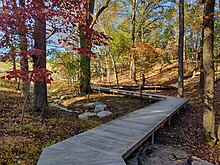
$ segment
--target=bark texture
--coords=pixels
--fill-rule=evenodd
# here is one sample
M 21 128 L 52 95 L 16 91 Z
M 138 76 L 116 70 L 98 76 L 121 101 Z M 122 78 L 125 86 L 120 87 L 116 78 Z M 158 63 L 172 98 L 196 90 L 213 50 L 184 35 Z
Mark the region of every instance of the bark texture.
M 136 38 L 135 34 L 136 30 L 136 8 L 137 0 L 133 0 L 132 15 L 132 48 L 134 48 L 134 46 Z M 133 51 L 131 55 L 130 70 L 130 79 L 134 82 L 136 83 L 136 59 L 135 54 Z
M 216 139 L 215 134 L 215 120 L 214 99 L 214 76 L 215 78 L 214 71 L 213 51 L 214 39 L 214 10 L 215 0 L 207 0 L 205 4 L 204 26 L 204 34 L 203 53 L 203 57 L 204 77 L 204 100 L 203 111 L 204 109 L 203 122 L 204 131 L 203 135 L 205 142 L 209 143 L 213 143 Z
M 27 80 L 27 81 L 22 82 L 22 88 L 21 86 L 22 92 L 25 96 L 25 97 L 27 96 L 29 92 L 28 81 L 28 59 L 23 56 L 21 56 L 20 59 L 20 68 L 22 72 L 25 76 Z M 25 52 L 26 52 L 28 47 L 26 33 L 27 35 L 27 29 L 25 24 L 25 20 L 23 18 L 20 23 L 20 26 L 18 28 L 19 32 L 20 44 L 20 51 Z M 19 0 L 20 7 L 24 7 L 25 5 L 25 0 Z
M 41 17 L 35 19 L 35 30 L 34 39 L 35 43 L 34 48 L 42 51 L 42 55 L 33 55 L 34 68 L 45 69 L 46 69 L 46 24 L 45 17 L 44 19 L 42 15 Z M 43 116 L 47 116 L 49 113 L 47 97 L 47 90 L 46 79 L 44 76 L 42 81 L 35 80 L 34 85 L 34 111 L 41 112 Z M 38 0 L 38 6 L 42 8 L 44 7 L 44 0 Z
M 178 63 L 179 67 L 178 72 L 178 95 L 179 97 L 183 97 L 184 89 L 184 82 L 183 77 L 184 73 L 182 72 L 184 72 L 183 65 L 183 57 L 184 41 L 184 0 L 180 0 L 179 3 L 179 37 L 178 54 Z
M 203 59 L 203 46 L 204 32 L 204 28 L 203 26 L 202 32 L 202 36 L 200 48 L 201 48 L 199 54 L 201 63 L 200 64 L 200 96 L 202 99 L 203 101 L 204 91 L 204 74 Z
M 90 65 L 90 57 L 86 53 L 80 55 L 80 80 L 79 84 L 80 92 L 81 95 L 85 95 L 89 93 L 90 93 L 90 80 L 91 76 Z M 94 15 L 93 17 L 94 10 L 95 0 L 90 0 L 89 3 L 89 13 L 87 13 L 86 18 L 86 25 L 82 25 L 89 27 L 91 31 L 92 30 L 94 25 L 99 17 L 102 13 L 108 6 L 110 2 L 110 0 L 107 0 L 101 8 L 100 8 L 94 18 Z M 93 49 L 92 48 L 92 43 L 91 39 L 93 37 L 89 35 L 84 33 L 82 29 L 83 29 L 83 27 L 79 27 L 80 29 L 80 42 L 81 48 L 89 50 Z
M 80 93 L 81 95 L 85 95 L 89 93 L 90 91 L 90 80 L 91 78 L 90 63 L 91 60 L 89 55 L 88 57 L 88 54 L 84 53 L 86 54 L 80 54 L 80 84 L 79 82 Z M 80 29 L 80 47 L 83 49 L 91 49 L 91 37 L 85 34 L 85 31 L 84 33 L 81 26 Z M 91 14 L 93 14 L 94 10 L 94 8 L 95 0 L 90 0 L 89 5 L 89 12 L 86 17 L 86 26 L 90 27 L 90 25 L 92 22 L 92 18 Z

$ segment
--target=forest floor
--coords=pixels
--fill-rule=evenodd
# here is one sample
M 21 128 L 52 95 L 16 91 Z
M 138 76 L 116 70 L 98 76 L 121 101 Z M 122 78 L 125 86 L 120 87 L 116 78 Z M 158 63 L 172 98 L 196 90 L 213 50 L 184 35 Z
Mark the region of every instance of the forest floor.
M 19 135 L 19 125 L 21 117 L 21 111 L 24 100 L 20 93 L 13 90 L 7 90 L 7 88 L 2 88 L 0 91 L 0 164 L 4 165 L 13 164 L 23 164 L 27 165 L 36 164 L 36 163 L 43 148 L 62 140 L 80 133 L 121 116 L 131 112 L 140 108 L 140 100 L 136 98 L 98 93 L 91 94 L 89 102 L 100 101 L 107 105 L 108 109 L 113 112 L 112 116 L 101 118 L 94 117 L 86 120 L 78 119 L 75 114 L 70 115 L 70 113 L 56 108 L 51 108 L 51 113 L 50 118 L 46 119 L 41 118 L 40 114 L 30 112 L 31 106 L 31 100 L 25 109 L 25 116 L 23 124 L 22 135 Z M 220 162 L 220 146 L 209 146 L 203 143 L 201 138 L 202 126 L 202 117 L 203 113 L 201 101 L 199 98 L 199 76 L 185 78 L 185 97 L 190 98 L 186 108 L 181 111 L 180 115 L 174 117 L 170 126 L 165 126 L 156 133 L 156 143 L 176 146 L 184 150 L 191 156 L 196 156 L 204 160 L 215 163 Z M 158 84 L 169 85 L 177 87 L 177 79 L 173 76 L 177 75 L 177 62 L 164 67 L 160 72 L 160 67 L 155 65 L 148 74 L 146 84 Z M 83 110 L 83 106 L 88 102 L 88 97 L 77 97 L 68 99 L 64 102 L 69 106 L 66 108 L 77 110 Z M 216 123 L 220 123 L 220 88 L 217 88 L 220 84 L 218 82 L 216 90 Z M 154 90 L 152 91 L 146 91 L 146 92 L 162 94 L 166 95 L 177 96 L 177 90 L 162 90 L 158 91 Z M 193 65 L 190 69 L 191 65 L 187 65 L 186 73 L 192 71 Z M 126 83 L 126 79 L 120 74 L 121 82 Z M 146 101 L 143 106 L 150 104 Z

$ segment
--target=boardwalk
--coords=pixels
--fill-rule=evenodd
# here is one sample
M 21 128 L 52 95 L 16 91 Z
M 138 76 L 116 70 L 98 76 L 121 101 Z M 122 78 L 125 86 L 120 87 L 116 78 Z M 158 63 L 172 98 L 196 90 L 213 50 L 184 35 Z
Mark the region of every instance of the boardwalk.
M 114 120 L 95 128 L 73 137 L 67 139 L 63 141 L 51 146 L 44 149 L 41 155 L 37 165 L 125 165 L 124 159 L 128 157 L 131 153 L 141 145 L 147 138 L 152 137 L 152 144 L 154 139 L 154 132 L 162 126 L 165 122 L 170 121 L 171 117 L 181 109 L 188 100 L 189 99 L 183 98 L 178 98 L 167 96 L 158 95 L 143 93 L 143 96 L 153 99 L 159 99 L 160 101 L 138 110 L 122 117 Z M 107 88 L 93 88 L 93 90 L 101 90 L 101 91 L 118 93 L 122 94 L 123 93 L 134 95 L 139 95 L 139 93 L 135 92 L 120 90 L 114 90 Z

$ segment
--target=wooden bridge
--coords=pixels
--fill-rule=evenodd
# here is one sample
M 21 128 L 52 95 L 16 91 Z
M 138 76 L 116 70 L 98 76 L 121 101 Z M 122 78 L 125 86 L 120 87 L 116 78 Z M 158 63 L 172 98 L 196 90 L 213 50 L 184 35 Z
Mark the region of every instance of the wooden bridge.
M 125 165 L 124 159 L 125 159 L 146 140 L 151 137 L 151 142 L 154 143 L 154 135 L 155 131 L 159 129 L 167 121 L 169 125 L 171 119 L 174 114 L 179 112 L 180 108 L 181 109 L 189 99 L 183 98 L 178 98 L 167 96 L 143 93 L 143 98 L 146 97 L 153 100 L 158 100 L 158 102 L 152 104 L 146 107 L 140 109 L 129 114 L 114 120 L 95 128 L 60 142 L 53 145 L 44 149 L 38 161 L 37 165 Z M 109 93 L 132 95 L 140 96 L 139 92 L 121 90 L 98 87 L 93 87 L 93 90 L 96 90 Z

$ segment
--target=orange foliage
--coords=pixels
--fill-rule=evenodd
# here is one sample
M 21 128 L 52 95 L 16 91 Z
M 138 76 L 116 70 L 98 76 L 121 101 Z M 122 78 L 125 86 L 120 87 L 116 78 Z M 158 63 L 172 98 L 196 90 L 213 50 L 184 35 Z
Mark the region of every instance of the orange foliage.
M 146 43 L 138 43 L 134 44 L 133 48 L 131 49 L 130 54 L 131 54 L 136 58 L 137 56 L 142 57 L 149 60 L 146 61 L 150 61 L 149 62 L 153 60 L 153 61 L 157 59 L 158 59 L 158 58 L 161 54 L 156 48 L 149 43 L 145 42 Z
M 133 48 L 131 49 L 131 53 L 135 53 L 137 55 L 150 55 L 157 54 L 155 51 L 155 49 L 151 44 L 147 43 L 136 43 L 138 44 L 134 44 Z

